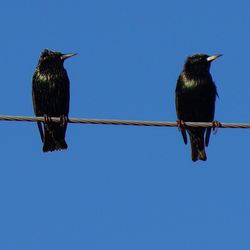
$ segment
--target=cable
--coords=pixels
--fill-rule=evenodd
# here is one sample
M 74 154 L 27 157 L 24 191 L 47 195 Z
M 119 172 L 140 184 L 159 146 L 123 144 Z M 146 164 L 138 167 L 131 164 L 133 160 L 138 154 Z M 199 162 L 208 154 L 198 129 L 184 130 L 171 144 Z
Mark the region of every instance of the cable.
M 68 122 L 71 123 L 92 124 L 114 125 L 125 125 L 144 126 L 148 126 L 169 127 L 177 127 L 177 122 L 161 121 L 155 121 L 133 120 L 126 120 L 108 119 L 104 119 L 82 118 L 68 118 Z M 22 116 L 21 116 L 0 115 L 0 121 L 22 121 L 31 122 L 44 121 L 44 117 Z M 219 123 L 221 124 L 220 128 L 250 128 L 250 123 Z M 194 127 L 202 127 L 206 128 L 209 127 L 213 127 L 213 126 L 212 122 L 185 122 L 186 127 L 187 126 Z M 50 121 L 57 122 L 61 122 L 60 118 L 56 117 L 52 117 Z

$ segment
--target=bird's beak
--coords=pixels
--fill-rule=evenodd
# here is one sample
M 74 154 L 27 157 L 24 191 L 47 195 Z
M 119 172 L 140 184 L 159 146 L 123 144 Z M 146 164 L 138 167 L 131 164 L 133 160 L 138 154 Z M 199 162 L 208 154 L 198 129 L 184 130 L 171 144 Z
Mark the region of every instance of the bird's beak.
M 209 56 L 207 59 L 208 62 L 210 62 L 216 59 L 221 56 L 223 55 L 221 54 L 217 54 L 215 55 Z
M 61 60 L 64 60 L 73 56 L 77 55 L 77 53 L 71 53 L 67 54 L 63 54 L 61 57 Z

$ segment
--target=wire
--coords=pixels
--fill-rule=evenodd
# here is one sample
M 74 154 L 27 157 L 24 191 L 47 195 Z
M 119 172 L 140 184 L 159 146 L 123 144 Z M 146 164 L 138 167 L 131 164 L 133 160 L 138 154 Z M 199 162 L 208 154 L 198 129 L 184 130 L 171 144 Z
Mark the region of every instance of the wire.
M 143 126 L 147 126 L 170 127 L 178 127 L 177 122 L 161 121 L 155 121 L 133 120 L 126 120 L 108 119 L 104 119 L 82 118 L 68 118 L 68 122 L 71 123 L 92 124 L 115 125 L 126 125 Z M 35 122 L 39 121 L 43 122 L 44 121 L 44 117 L 22 116 L 21 116 L 0 115 L 0 121 L 18 121 Z M 250 123 L 220 123 L 220 128 L 250 128 Z M 214 127 L 212 122 L 185 122 L 186 127 L 187 126 L 194 127 L 202 127 L 206 128 L 210 127 L 210 128 Z M 62 120 L 58 117 L 51 117 L 51 121 L 54 122 L 59 122 Z

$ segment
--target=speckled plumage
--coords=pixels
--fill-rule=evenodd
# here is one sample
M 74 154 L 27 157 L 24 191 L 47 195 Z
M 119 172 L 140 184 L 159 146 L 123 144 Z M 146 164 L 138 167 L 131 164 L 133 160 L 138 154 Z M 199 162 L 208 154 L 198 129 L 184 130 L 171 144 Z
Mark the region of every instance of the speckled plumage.
M 176 109 L 178 120 L 186 122 L 212 122 L 214 118 L 215 106 L 215 102 L 217 93 L 215 84 L 209 71 L 211 62 L 213 60 L 221 55 L 210 56 L 203 54 L 195 54 L 188 57 L 185 62 L 184 67 L 178 78 L 176 88 Z M 187 127 L 181 129 L 184 142 L 186 145 L 187 141 L 186 129 L 189 135 L 191 146 L 191 157 L 193 161 L 200 160 L 206 160 L 205 145 L 208 146 L 211 130 L 211 128 L 195 128 Z
M 32 96 L 34 111 L 36 116 L 61 117 L 61 116 L 68 117 L 69 109 L 70 92 L 68 75 L 63 65 L 64 60 L 75 54 L 63 54 L 59 52 L 56 52 L 45 49 L 41 54 L 32 79 Z M 65 140 L 65 136 L 67 125 L 67 123 L 44 123 L 38 122 L 38 126 L 43 145 L 43 152 L 65 149 L 67 148 L 67 144 Z

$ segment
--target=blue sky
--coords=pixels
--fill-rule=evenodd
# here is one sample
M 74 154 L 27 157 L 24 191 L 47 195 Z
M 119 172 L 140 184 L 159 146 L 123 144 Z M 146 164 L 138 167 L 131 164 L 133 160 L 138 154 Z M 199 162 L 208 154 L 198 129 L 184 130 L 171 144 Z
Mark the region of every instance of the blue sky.
M 1 163 L 0 172 L 0 249 L 49 250 L 79 249 L 97 250 L 101 249 L 116 250 L 134 249 L 185 250 L 249 249 L 250 217 L 249 177 L 250 173 L 250 131 L 241 129 L 221 129 L 211 140 L 207 149 L 208 161 L 192 163 L 188 146 L 184 145 L 181 136 L 176 128 L 88 125 L 69 124 L 67 133 L 68 151 L 43 154 L 39 134 L 35 123 L 0 122 L 1 141 L 0 146 Z M 187 55 L 197 52 L 212 54 L 220 53 L 224 56 L 213 62 L 211 72 L 218 89 L 219 97 L 216 104 L 216 119 L 225 122 L 250 122 L 250 80 L 248 76 L 250 71 L 249 55 L 250 31 L 249 1 L 243 1 L 179 1 L 115 0 L 25 1 L 5 1 L 1 3 L 0 25 L 1 29 L 1 74 L 0 113 L 12 115 L 33 115 L 31 96 L 31 78 L 41 50 L 47 48 L 65 52 L 79 52 L 77 56 L 66 61 L 65 66 L 71 81 L 71 96 L 70 117 L 157 120 L 175 121 L 176 117 L 174 103 L 174 91 L 177 77 Z

